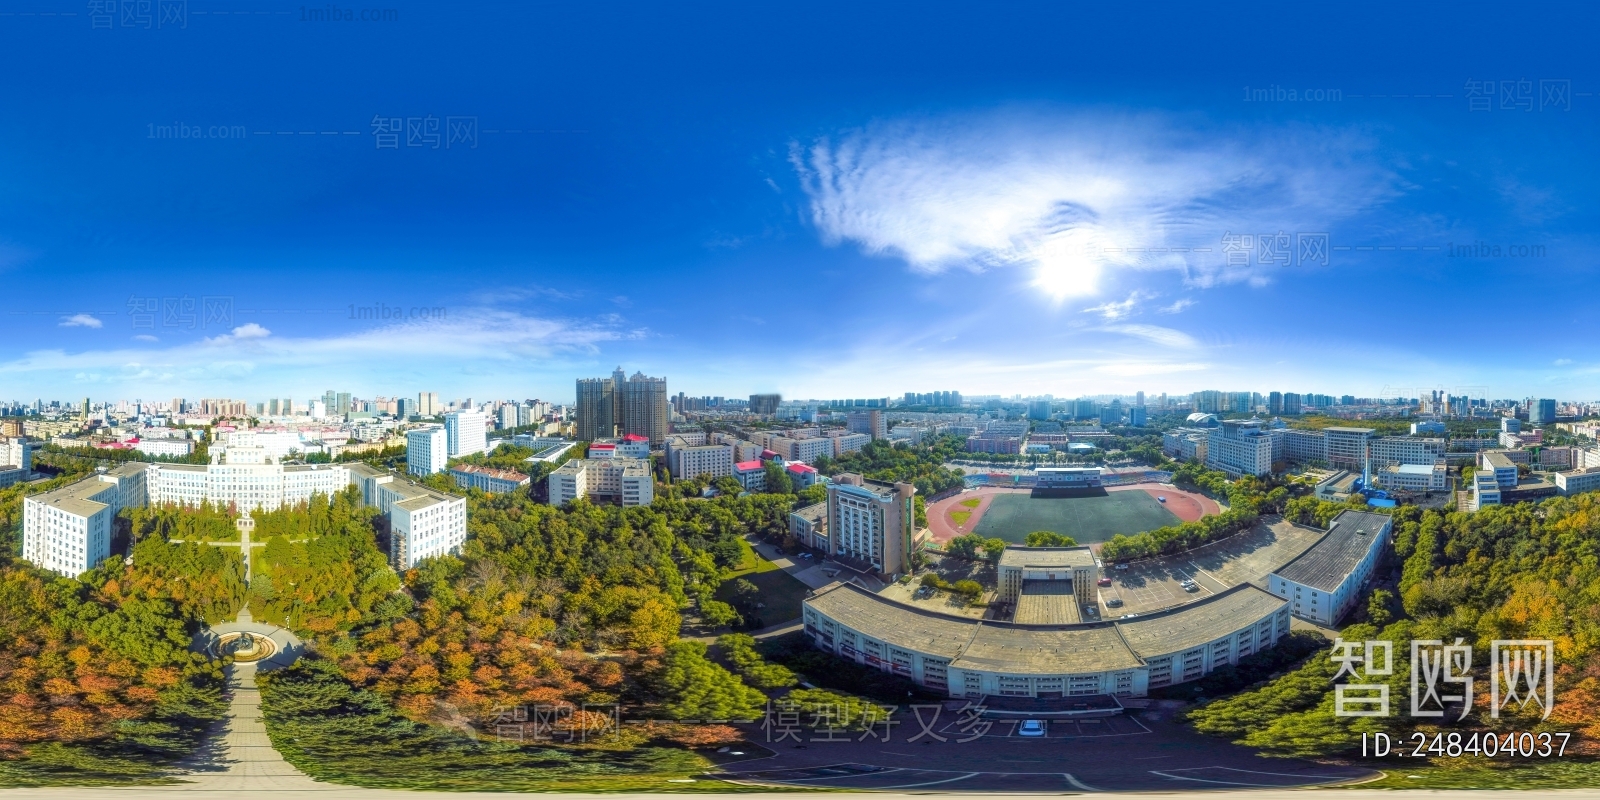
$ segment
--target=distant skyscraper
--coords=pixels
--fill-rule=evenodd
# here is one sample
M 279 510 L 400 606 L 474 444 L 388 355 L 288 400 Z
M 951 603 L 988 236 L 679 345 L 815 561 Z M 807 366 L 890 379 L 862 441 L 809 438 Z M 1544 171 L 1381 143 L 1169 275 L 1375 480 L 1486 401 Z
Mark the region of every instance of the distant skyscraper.
M 751 394 L 749 398 L 750 413 L 770 416 L 776 414 L 782 399 L 780 394 Z
M 649 439 L 652 447 L 659 447 L 663 445 L 668 432 L 667 389 L 666 379 L 647 377 L 641 372 L 636 372 L 631 379 L 625 381 L 616 402 L 621 411 L 618 423 L 618 434 L 643 436 Z
M 1143 407 L 1146 405 L 1145 400 L 1145 393 L 1141 391 L 1136 392 L 1135 407 Z
M 347 392 L 336 394 L 336 402 L 337 404 L 336 413 L 340 415 L 348 414 L 352 411 L 351 402 L 351 394 Z
M 1529 405 L 1529 422 L 1534 425 L 1554 423 L 1556 417 L 1556 401 L 1552 399 L 1538 399 Z
M 1268 410 L 1271 415 L 1281 415 L 1284 411 L 1284 398 L 1283 393 L 1276 391 L 1271 391 L 1268 396 Z
M 324 407 L 327 413 L 331 414 L 335 412 L 337 408 L 337 395 L 335 391 L 330 389 L 325 392 L 322 398 Z
M 417 403 L 409 398 L 399 398 L 396 402 L 396 417 L 401 420 L 409 419 L 417 413 L 416 407 Z
M 592 441 L 616 437 L 616 416 L 615 407 L 616 385 L 614 379 L 578 379 L 576 385 L 576 415 L 575 420 L 576 438 L 581 441 Z

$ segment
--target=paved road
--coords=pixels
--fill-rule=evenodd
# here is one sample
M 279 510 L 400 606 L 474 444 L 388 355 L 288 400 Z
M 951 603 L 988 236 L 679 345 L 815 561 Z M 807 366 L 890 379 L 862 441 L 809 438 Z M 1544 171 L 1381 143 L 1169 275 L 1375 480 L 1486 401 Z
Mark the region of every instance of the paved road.
M 237 632 L 248 632 L 271 639 L 276 649 L 272 656 L 254 663 L 235 663 L 227 667 L 226 678 L 229 703 L 228 715 L 213 732 L 212 741 L 184 765 L 184 773 L 178 777 L 191 782 L 180 788 L 185 790 L 271 792 L 323 790 L 329 785 L 316 783 L 292 766 L 272 747 L 262 721 L 260 693 L 256 681 L 257 673 L 291 665 L 303 651 L 303 644 L 292 632 L 268 624 L 255 622 L 247 607 L 243 608 L 232 622 L 218 624 L 197 636 L 192 646 L 196 649 L 213 652 L 220 637 Z

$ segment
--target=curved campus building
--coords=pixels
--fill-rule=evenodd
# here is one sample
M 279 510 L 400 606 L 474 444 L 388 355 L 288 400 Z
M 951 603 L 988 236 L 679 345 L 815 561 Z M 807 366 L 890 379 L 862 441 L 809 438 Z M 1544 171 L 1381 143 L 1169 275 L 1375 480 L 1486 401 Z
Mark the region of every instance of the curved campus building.
M 1250 584 L 1242 584 L 1199 601 L 1168 610 L 1126 619 L 1070 624 L 1036 624 L 983 620 L 945 614 L 883 598 L 851 583 L 835 583 L 818 590 L 804 602 L 804 630 L 818 648 L 907 678 L 918 684 L 957 697 L 1009 696 L 1042 698 L 1087 695 L 1145 696 L 1150 689 L 1194 680 L 1219 667 L 1276 644 L 1291 626 L 1288 602 Z

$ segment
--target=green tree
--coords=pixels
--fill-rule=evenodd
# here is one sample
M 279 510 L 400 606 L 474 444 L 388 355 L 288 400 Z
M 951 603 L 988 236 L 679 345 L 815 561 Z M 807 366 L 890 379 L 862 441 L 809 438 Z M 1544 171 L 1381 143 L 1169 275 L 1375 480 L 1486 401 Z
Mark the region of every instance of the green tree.
M 707 645 L 702 642 L 684 640 L 667 646 L 658 683 L 665 701 L 663 707 L 668 716 L 675 719 L 757 719 L 763 714 L 766 698 L 760 692 L 745 685 L 740 678 L 707 658 Z
M 1074 547 L 1078 544 L 1073 537 L 1051 531 L 1033 531 L 1026 536 L 1025 543 L 1027 547 Z

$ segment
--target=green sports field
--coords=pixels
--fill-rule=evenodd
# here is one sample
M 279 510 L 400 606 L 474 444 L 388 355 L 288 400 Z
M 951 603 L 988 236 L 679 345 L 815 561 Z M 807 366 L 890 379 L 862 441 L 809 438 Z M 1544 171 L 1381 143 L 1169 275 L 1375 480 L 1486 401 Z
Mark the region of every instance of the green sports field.
M 996 495 L 973 532 L 987 538 L 1000 538 L 1011 543 L 1022 543 L 1030 532 L 1044 530 L 1072 536 L 1080 544 L 1104 542 L 1117 533 L 1130 534 L 1180 523 L 1179 518 L 1163 507 L 1154 497 L 1143 491 L 1118 491 L 1103 496 L 1034 498 L 1020 492 Z

